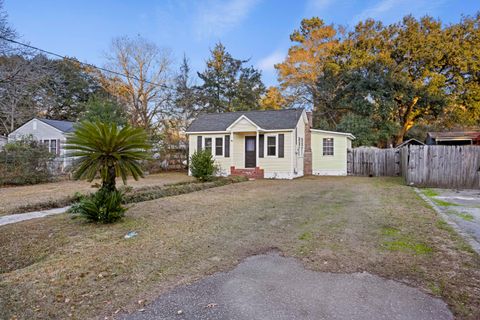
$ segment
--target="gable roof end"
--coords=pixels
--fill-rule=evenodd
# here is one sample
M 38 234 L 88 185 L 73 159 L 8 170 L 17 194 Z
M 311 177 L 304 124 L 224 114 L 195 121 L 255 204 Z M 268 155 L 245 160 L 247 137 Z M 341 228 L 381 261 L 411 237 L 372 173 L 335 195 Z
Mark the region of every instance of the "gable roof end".
M 286 109 L 282 110 L 252 111 L 227 112 L 225 113 L 201 113 L 191 124 L 187 130 L 186 133 L 201 132 L 211 132 L 218 131 L 225 132 L 234 123 L 243 116 L 255 124 L 260 128 L 264 130 L 271 130 L 294 129 L 298 122 L 304 111 L 303 109 Z

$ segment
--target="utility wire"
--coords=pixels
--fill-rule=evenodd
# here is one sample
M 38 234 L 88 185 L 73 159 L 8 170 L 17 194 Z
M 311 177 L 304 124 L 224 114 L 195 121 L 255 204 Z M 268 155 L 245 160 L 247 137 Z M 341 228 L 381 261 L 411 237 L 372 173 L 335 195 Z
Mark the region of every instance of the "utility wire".
M 111 70 L 101 67 L 96 66 L 92 64 L 87 63 L 65 56 L 27 44 L 11 39 L 7 38 L 3 36 L 0 36 L 0 39 L 26 47 L 43 53 L 63 59 L 76 63 L 105 72 L 117 75 L 122 77 L 139 81 L 168 89 L 173 89 L 166 85 L 152 82 L 145 80 L 140 80 L 138 77 Z

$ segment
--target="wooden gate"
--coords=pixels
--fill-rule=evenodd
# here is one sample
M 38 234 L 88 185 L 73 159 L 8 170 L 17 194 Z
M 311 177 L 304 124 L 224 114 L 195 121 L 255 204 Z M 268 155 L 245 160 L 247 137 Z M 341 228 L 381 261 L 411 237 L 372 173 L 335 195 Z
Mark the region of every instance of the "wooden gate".
M 382 149 L 371 147 L 361 147 L 359 148 L 349 149 L 347 153 L 347 172 L 349 175 L 366 176 L 401 176 L 400 165 L 400 150 L 391 148 L 389 149 Z

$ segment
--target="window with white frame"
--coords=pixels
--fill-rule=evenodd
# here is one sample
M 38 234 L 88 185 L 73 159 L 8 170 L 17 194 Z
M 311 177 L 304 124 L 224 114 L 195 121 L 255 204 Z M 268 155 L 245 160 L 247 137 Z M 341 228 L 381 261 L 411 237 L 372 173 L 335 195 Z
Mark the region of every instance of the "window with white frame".
M 218 156 L 222 156 L 223 154 L 223 138 L 221 137 L 216 137 L 215 140 L 215 155 Z
M 276 148 L 277 150 L 276 141 L 276 136 L 267 136 L 267 156 L 276 156 Z
M 50 153 L 56 154 L 57 152 L 57 140 L 52 140 L 54 139 L 50 140 Z
M 334 139 L 332 138 L 323 138 L 323 155 L 326 156 L 333 156 L 334 154 Z
M 208 150 L 211 154 L 212 150 L 212 138 L 208 137 L 207 139 L 207 136 L 204 140 L 204 146 L 205 150 Z

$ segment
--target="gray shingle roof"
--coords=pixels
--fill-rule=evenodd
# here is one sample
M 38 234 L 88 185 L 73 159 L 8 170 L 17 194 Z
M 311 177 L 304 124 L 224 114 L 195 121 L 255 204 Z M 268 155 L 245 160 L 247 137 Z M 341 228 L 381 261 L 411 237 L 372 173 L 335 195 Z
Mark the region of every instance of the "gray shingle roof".
M 41 119 L 37 119 L 63 132 L 68 133 L 74 131 L 74 122 L 61 120 Z
M 224 131 L 241 116 L 244 115 L 256 124 L 261 128 L 267 130 L 290 129 L 294 129 L 296 126 L 302 114 L 303 109 L 297 109 L 274 110 L 260 111 L 244 111 L 220 113 L 201 113 L 191 124 L 186 132 L 220 131 Z

